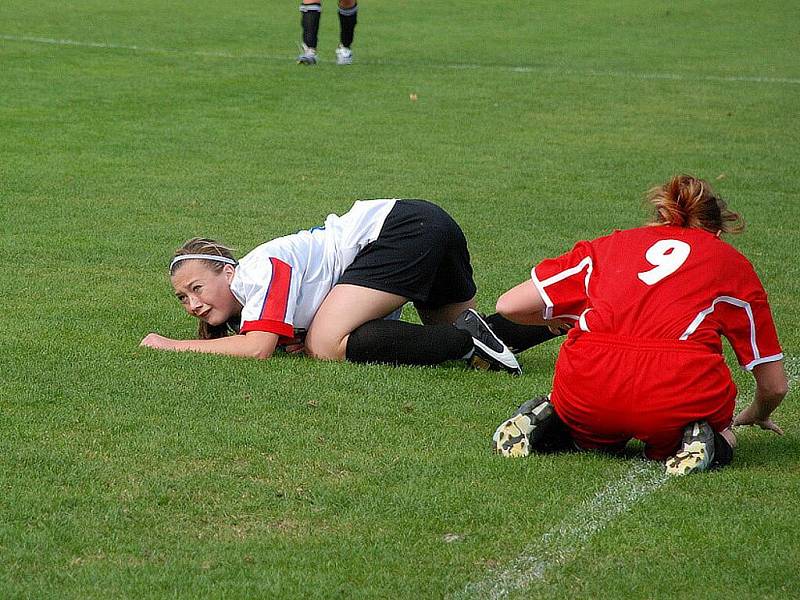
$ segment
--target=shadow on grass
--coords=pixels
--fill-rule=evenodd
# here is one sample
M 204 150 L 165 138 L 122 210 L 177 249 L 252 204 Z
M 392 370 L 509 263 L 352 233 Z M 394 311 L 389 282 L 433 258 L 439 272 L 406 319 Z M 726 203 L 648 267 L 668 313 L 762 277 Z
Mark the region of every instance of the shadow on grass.
M 794 471 L 800 462 L 800 439 L 792 433 L 781 436 L 755 428 L 741 429 L 737 429 L 738 442 L 732 465 L 735 469 L 762 469 Z
M 794 471 L 800 463 L 800 439 L 791 434 L 781 436 L 754 428 L 740 429 L 736 432 L 739 440 L 731 467 L 738 470 L 767 468 L 771 470 L 783 470 Z M 553 456 L 569 454 L 586 454 L 621 461 L 644 460 L 644 444 L 636 440 L 631 440 L 621 451 L 588 451 L 584 453 L 567 451 L 546 452 L 542 453 Z

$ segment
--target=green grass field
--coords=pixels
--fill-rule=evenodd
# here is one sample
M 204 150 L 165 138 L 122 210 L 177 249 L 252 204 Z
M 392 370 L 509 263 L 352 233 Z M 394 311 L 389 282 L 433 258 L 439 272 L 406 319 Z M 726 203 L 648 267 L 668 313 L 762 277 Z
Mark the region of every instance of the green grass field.
M 566 250 L 575 241 L 644 222 L 643 192 L 679 171 L 708 178 L 748 222 L 748 232 L 730 240 L 752 259 L 769 292 L 794 388 L 798 379 L 800 94 L 800 4 L 787 1 L 647 2 L 643 0 L 505 3 L 362 0 L 352 68 L 332 63 L 338 28 L 333 1 L 325 0 L 318 67 L 294 65 L 300 24 L 296 1 L 193 2 L 8 1 L 0 4 L 0 196 L 2 309 L 0 313 L 0 598 L 622 598 L 787 598 L 798 594 L 800 554 L 800 415 L 795 388 L 775 416 L 786 436 L 743 429 L 733 469 L 665 482 L 654 464 L 589 455 L 541 456 L 511 462 L 489 454 L 493 428 L 518 403 L 549 388 L 557 341 L 522 354 L 523 377 L 465 371 L 460 365 L 426 369 L 332 364 L 284 356 L 265 361 L 143 351 L 137 344 L 148 331 L 189 338 L 196 326 L 173 299 L 165 273 L 171 251 L 189 236 L 206 235 L 225 241 L 243 254 L 264 240 L 318 224 L 330 212 L 344 212 L 357 197 L 424 197 L 440 203 L 461 223 L 470 242 L 482 309 L 490 310 L 500 292 L 525 279 L 533 262 Z M 743 404 L 752 397 L 752 378 L 734 368 Z

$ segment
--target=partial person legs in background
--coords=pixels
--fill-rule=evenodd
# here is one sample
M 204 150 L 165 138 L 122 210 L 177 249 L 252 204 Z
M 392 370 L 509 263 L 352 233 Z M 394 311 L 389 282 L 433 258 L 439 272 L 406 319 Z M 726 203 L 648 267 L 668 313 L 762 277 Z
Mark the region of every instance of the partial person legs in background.
M 321 3 L 317 0 L 304 0 L 300 6 L 301 18 L 301 24 L 303 35 L 302 52 L 297 59 L 297 64 L 310 65 L 315 65 L 317 61 L 316 54 L 319 26 L 321 14 Z
M 356 0 L 339 0 L 338 7 L 338 11 L 340 26 L 340 42 L 336 50 L 336 62 L 340 65 L 348 65 L 352 63 L 353 56 L 351 49 L 354 37 L 354 32 L 357 21 L 358 5 Z

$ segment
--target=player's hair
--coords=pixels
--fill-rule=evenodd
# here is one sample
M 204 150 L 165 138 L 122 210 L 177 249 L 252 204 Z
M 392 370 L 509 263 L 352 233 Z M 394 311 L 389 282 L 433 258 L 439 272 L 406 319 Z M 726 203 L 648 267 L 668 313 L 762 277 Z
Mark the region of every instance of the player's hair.
M 688 175 L 676 175 L 665 184 L 652 188 L 647 195 L 647 201 L 655 208 L 651 224 L 656 225 L 667 224 L 679 227 L 698 228 L 714 233 L 740 233 L 744 228 L 744 221 L 739 214 L 728 209 L 725 200 L 718 196 L 707 181 Z
M 174 252 L 173 259 L 182 255 L 206 255 L 223 257 L 228 259 L 235 260 L 231 249 L 215 240 L 204 238 L 192 238 L 186 242 Z M 236 332 L 239 323 L 234 319 L 226 323 L 218 325 L 211 325 L 203 321 L 198 322 L 198 339 L 212 339 L 224 337 Z M 226 264 L 217 260 L 191 259 L 195 260 L 202 260 L 213 272 L 221 272 Z M 174 275 L 187 260 L 171 263 L 170 276 Z

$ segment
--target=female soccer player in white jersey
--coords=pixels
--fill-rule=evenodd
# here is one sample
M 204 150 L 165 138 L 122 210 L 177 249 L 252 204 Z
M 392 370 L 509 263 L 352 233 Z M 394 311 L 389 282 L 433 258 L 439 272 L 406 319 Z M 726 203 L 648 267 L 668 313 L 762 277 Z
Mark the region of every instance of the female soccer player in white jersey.
M 782 434 L 770 416 L 788 391 L 782 353 L 765 291 L 750 262 L 719 235 L 744 229 L 738 214 L 731 212 L 705 181 L 689 176 L 678 176 L 648 194 L 656 214 L 650 226 L 616 232 L 595 240 L 579 242 L 570 252 L 534 266 L 531 279 L 506 292 L 497 302 L 497 312 L 518 323 L 545 323 L 553 317 L 575 322 L 558 355 L 551 395 L 526 402 L 495 431 L 494 450 L 506 456 L 525 456 L 533 449 L 556 448 L 567 439 L 581 449 L 620 450 L 632 437 L 644 442 L 647 457 L 667 461 L 667 473 L 683 474 L 729 463 L 736 440 L 729 426 L 753 424 Z M 729 339 L 740 365 L 755 376 L 755 400 L 732 421 L 737 391 L 722 354 L 721 335 Z
M 186 311 L 200 320 L 199 340 L 174 340 L 151 332 L 140 345 L 165 350 L 184 350 L 268 359 L 279 346 L 323 359 L 417 365 L 438 364 L 450 360 L 467 359 L 473 367 L 521 372 L 516 358 L 474 309 L 476 290 L 466 240 L 458 224 L 439 206 L 423 200 L 384 199 L 357 202 L 344 216 L 328 215 L 325 225 L 263 243 L 237 262 L 227 248 L 211 240 L 193 239 L 176 252 L 170 266 L 171 284 Z M 409 301 L 414 303 L 424 326 L 389 318 Z

